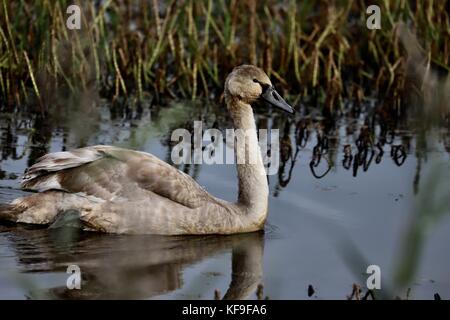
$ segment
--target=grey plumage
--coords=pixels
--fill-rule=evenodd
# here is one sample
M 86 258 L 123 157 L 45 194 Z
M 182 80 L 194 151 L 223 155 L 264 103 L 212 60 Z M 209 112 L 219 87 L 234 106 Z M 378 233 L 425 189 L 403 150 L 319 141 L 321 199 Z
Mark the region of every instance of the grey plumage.
M 45 155 L 26 171 L 22 183 L 22 188 L 40 192 L 31 196 L 15 199 L 6 209 L 0 209 L 0 218 L 26 223 L 52 224 L 59 213 L 73 209 L 80 213 L 80 219 L 86 229 L 114 233 L 138 233 L 174 235 L 181 234 L 228 234 L 255 231 L 263 228 L 267 216 L 268 198 L 268 187 L 259 147 L 249 148 L 250 143 L 257 146 L 256 126 L 250 104 L 262 94 L 261 82 L 270 85 L 270 80 L 263 71 L 253 66 L 242 66 L 237 68 L 228 76 L 225 86 L 225 94 L 228 110 L 237 128 L 249 130 L 251 138 L 242 146 L 238 146 L 236 150 L 237 155 L 245 155 L 246 150 L 256 150 L 256 163 L 237 165 L 239 184 L 239 195 L 236 203 L 227 202 L 210 195 L 189 176 L 154 156 L 147 153 L 110 146 L 93 146 L 65 152 L 59 152 Z

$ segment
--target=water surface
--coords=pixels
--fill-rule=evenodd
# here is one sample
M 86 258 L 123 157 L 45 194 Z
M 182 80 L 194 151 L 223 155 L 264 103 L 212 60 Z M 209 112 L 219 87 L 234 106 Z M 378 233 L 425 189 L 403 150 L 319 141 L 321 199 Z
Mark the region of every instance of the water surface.
M 239 298 L 300 299 L 345 299 L 351 292 L 353 283 L 359 284 L 365 293 L 366 267 L 371 264 L 380 266 L 382 273 L 382 290 L 392 289 L 397 268 L 406 259 L 418 255 L 411 263 L 416 269 L 414 281 L 408 285 L 410 298 L 432 299 L 436 292 L 443 298 L 450 298 L 450 256 L 447 251 L 450 241 L 450 220 L 447 214 L 434 215 L 433 206 L 420 206 L 439 192 L 448 192 L 450 138 L 447 129 L 419 130 L 418 120 L 408 115 L 398 118 L 382 118 L 374 102 L 361 110 L 348 106 L 340 116 L 327 117 L 314 108 L 302 106 L 294 119 L 258 107 L 258 128 L 278 128 L 282 137 L 282 163 L 279 174 L 269 176 L 270 191 L 268 224 L 265 232 L 233 236 L 175 237 L 107 235 L 68 229 L 55 230 L 0 224 L 0 299 L 55 298 L 212 299 L 216 295 Z M 222 107 L 185 102 L 164 107 L 146 106 L 116 110 L 106 104 L 81 121 L 55 121 L 44 116 L 17 112 L 0 114 L 1 157 L 0 168 L 0 202 L 7 202 L 26 193 L 19 190 L 20 174 L 42 154 L 92 144 L 113 144 L 150 152 L 164 160 L 170 161 L 170 132 L 176 128 L 192 129 L 194 120 L 203 120 L 204 128 L 232 128 Z M 213 194 L 230 201 L 236 200 L 237 180 L 234 165 L 204 165 L 179 166 Z M 82 290 L 66 290 L 67 267 L 72 264 L 80 265 L 83 279 Z M 405 299 L 407 287 L 394 293 Z M 309 298 L 308 285 L 313 285 L 315 293 Z

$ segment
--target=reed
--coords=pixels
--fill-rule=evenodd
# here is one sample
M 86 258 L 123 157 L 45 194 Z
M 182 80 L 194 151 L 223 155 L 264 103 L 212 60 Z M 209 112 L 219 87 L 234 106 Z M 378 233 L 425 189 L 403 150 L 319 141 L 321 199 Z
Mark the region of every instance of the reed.
M 449 1 L 375 1 L 382 9 L 382 30 L 370 30 L 366 28 L 366 7 L 374 1 L 282 1 L 266 0 L 262 1 L 210 0 L 125 1 L 79 2 L 82 12 L 82 30 L 68 30 L 66 26 L 66 7 L 73 2 L 63 0 L 57 1 L 39 0 L 31 2 L 3 0 L 0 13 L 0 104 L 4 107 L 31 104 L 41 101 L 45 105 L 50 104 L 52 92 L 61 87 L 76 93 L 94 87 L 106 97 L 131 97 L 141 100 L 149 96 L 159 99 L 163 97 L 180 98 L 219 97 L 223 89 L 221 85 L 225 76 L 234 66 L 244 63 L 253 63 L 265 68 L 279 87 L 291 93 L 313 98 L 331 111 L 338 109 L 344 98 L 355 98 L 353 88 L 359 88 L 359 98 L 375 95 L 397 99 L 404 89 L 404 67 L 406 56 L 396 34 L 397 22 L 405 22 L 415 30 L 430 65 L 449 72 L 450 36 Z

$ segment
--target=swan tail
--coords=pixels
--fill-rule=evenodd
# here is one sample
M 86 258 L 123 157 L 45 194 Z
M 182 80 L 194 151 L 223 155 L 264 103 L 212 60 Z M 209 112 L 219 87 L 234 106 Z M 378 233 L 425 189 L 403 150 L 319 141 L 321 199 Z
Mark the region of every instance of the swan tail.
M 16 222 L 18 214 L 13 205 L 9 204 L 4 204 L 0 203 L 0 221 L 9 221 Z
M 41 224 L 49 224 L 53 222 L 58 212 L 57 207 L 58 201 L 61 193 L 49 191 L 51 192 L 38 193 L 28 196 L 18 198 L 8 204 L 0 204 L 0 220 L 6 221 L 5 220 L 18 223 Z

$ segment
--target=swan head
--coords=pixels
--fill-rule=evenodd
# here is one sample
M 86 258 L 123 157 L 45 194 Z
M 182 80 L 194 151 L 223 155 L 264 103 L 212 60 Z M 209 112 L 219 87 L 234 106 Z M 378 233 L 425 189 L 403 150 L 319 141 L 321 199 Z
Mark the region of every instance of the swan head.
M 294 109 L 285 101 L 275 89 L 266 73 L 261 69 L 252 65 L 242 65 L 234 68 L 225 81 L 225 96 L 229 98 L 237 99 L 245 103 L 250 105 L 260 100 L 266 101 L 273 106 L 289 113 L 294 113 Z

